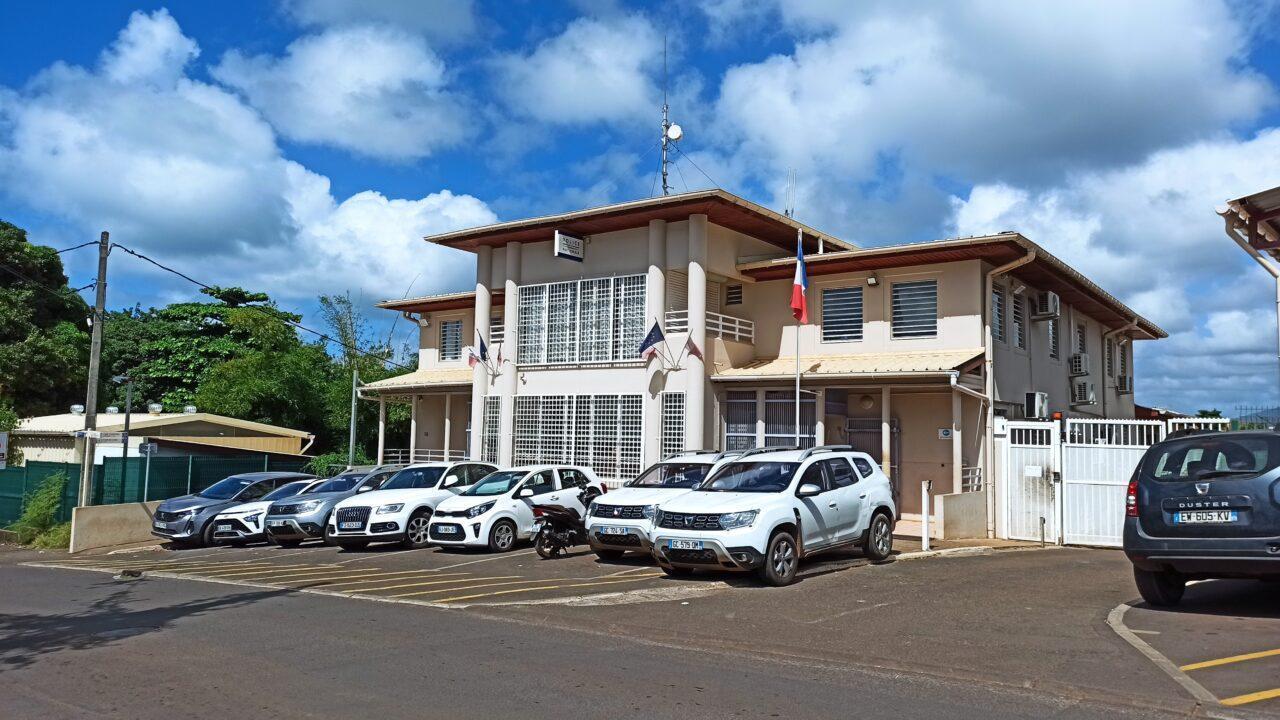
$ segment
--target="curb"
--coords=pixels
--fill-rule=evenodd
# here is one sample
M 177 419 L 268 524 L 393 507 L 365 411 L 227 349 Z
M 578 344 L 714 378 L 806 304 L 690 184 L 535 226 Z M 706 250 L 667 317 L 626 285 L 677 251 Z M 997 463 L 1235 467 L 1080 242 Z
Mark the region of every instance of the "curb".
M 988 555 L 995 553 L 995 548 L 990 546 L 972 546 L 964 547 L 903 553 L 896 556 L 896 560 L 908 560 L 941 557 L 958 557 Z

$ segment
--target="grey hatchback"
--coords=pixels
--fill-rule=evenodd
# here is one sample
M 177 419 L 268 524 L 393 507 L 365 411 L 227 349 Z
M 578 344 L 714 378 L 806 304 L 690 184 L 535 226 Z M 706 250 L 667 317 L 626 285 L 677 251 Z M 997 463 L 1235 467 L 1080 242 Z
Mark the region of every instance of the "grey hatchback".
M 1202 433 L 1170 439 L 1150 447 L 1135 470 L 1127 490 L 1123 549 L 1133 564 L 1135 581 L 1144 600 L 1153 605 L 1170 606 L 1180 602 L 1189 579 L 1232 578 L 1280 579 L 1280 433 L 1260 431 Z

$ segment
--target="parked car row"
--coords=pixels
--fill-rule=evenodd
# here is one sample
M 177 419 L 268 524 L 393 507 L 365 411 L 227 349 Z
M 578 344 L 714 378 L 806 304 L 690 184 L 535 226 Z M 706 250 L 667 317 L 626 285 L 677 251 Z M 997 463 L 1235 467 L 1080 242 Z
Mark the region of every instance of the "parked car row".
M 793 582 L 800 559 L 839 547 L 859 547 L 875 562 L 890 555 L 895 510 L 889 480 L 869 457 L 844 445 L 809 448 L 763 448 L 730 452 L 694 451 L 667 458 L 611 493 L 591 469 L 567 465 L 539 465 L 504 469 L 474 461 L 433 462 L 347 471 L 327 480 L 296 473 L 256 473 L 230 477 L 201 492 L 161 503 L 153 519 L 153 535 L 178 542 L 243 544 L 264 539 L 288 548 L 314 538 L 352 550 L 377 542 L 396 542 L 409 549 L 428 546 L 486 548 L 497 553 L 513 549 L 519 541 L 534 540 L 540 555 L 549 557 L 581 538 L 603 561 L 618 560 L 626 551 L 650 554 L 669 575 L 685 575 L 696 569 L 755 571 L 768 584 L 783 585 Z

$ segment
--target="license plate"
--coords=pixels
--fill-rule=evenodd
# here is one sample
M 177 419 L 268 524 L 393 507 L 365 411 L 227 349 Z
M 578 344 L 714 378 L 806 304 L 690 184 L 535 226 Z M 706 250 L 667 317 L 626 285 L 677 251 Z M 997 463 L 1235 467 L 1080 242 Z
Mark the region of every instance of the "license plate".
M 540 521 L 534 523 L 532 527 L 532 531 L 534 534 L 539 533 L 542 528 L 544 524 Z
M 599 533 L 603 535 L 624 535 L 628 534 L 627 529 L 622 527 L 614 526 L 601 526 L 599 529 Z
M 168 528 L 166 523 L 158 521 L 153 521 L 153 529 L 167 530 Z
M 1184 511 L 1174 513 L 1173 520 L 1175 524 L 1217 524 L 1230 523 L 1238 521 L 1238 512 L 1230 510 L 1217 510 L 1213 511 Z
M 439 534 L 451 535 L 460 533 L 460 527 L 453 525 L 441 525 L 436 527 Z
M 675 550 L 703 550 L 703 542 L 695 540 L 686 540 L 674 539 L 668 541 L 668 548 Z
M 268 526 L 276 528 L 287 527 L 288 525 L 287 521 L 281 520 L 273 520 L 267 522 Z
M 229 523 L 221 523 L 216 525 L 216 530 L 222 532 L 228 532 L 232 531 L 232 525 Z
M 340 529 L 359 529 L 362 527 L 362 523 L 358 521 L 347 521 L 339 523 Z

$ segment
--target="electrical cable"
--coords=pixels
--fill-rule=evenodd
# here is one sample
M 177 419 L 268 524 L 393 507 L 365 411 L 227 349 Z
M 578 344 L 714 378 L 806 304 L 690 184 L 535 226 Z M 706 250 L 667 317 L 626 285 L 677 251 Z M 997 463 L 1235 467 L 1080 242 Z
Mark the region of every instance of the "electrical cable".
M 56 251 L 56 254 L 60 254 L 85 247 L 99 244 L 99 241 L 90 241 L 82 244 Z
M 676 149 L 684 159 L 688 160 L 714 187 L 721 188 L 721 186 L 713 179 L 686 153 L 678 145 L 674 145 Z

